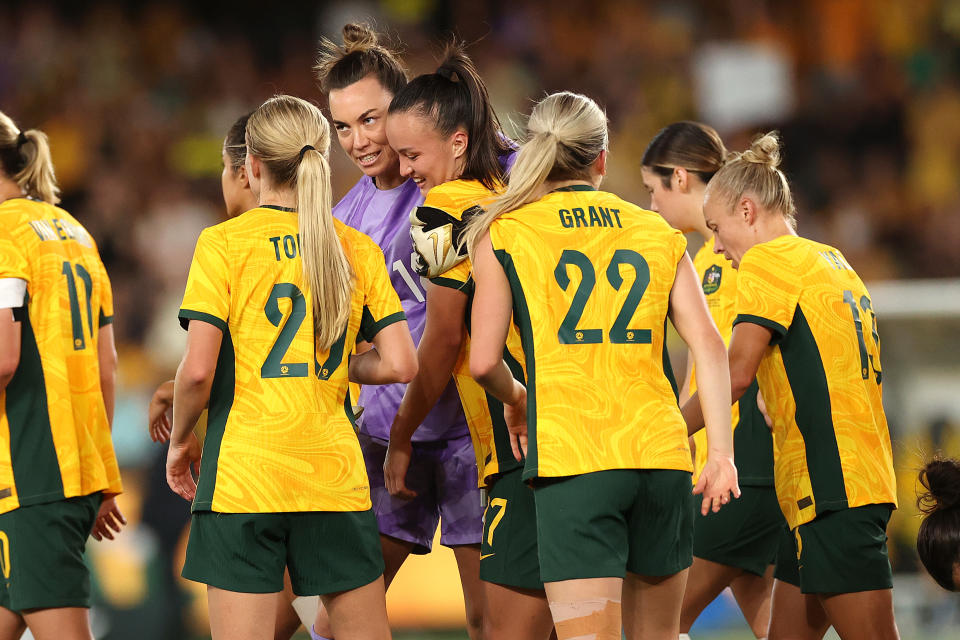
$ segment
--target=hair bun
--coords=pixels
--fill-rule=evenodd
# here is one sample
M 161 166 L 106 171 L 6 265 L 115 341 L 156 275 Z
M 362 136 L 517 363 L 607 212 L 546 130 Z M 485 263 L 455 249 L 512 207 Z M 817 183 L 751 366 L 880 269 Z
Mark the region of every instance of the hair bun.
M 919 480 L 925 491 L 918 496 L 918 506 L 923 513 L 929 514 L 936 511 L 960 506 L 960 462 L 954 459 L 936 459 L 927 463 L 924 468 L 920 471 Z
M 781 162 L 780 143 L 778 132 L 769 132 L 756 138 L 752 143 L 750 149 L 742 153 L 740 157 L 747 162 L 766 165 L 772 169 L 776 169 Z
M 378 45 L 377 35 L 367 23 L 347 23 L 342 30 L 343 36 L 344 52 L 347 54 L 357 51 L 366 51 L 372 49 Z

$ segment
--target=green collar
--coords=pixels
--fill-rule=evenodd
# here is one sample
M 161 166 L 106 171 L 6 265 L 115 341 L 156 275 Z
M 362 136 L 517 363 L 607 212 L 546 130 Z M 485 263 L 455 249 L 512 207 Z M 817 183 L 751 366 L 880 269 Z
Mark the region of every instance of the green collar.
M 265 208 L 272 209 L 280 211 L 289 212 L 296 212 L 296 209 L 277 205 L 267 204 L 265 205 L 260 205 L 260 208 Z
M 596 191 L 596 188 L 590 185 L 578 184 L 574 184 L 552 190 L 555 192 L 582 191 Z

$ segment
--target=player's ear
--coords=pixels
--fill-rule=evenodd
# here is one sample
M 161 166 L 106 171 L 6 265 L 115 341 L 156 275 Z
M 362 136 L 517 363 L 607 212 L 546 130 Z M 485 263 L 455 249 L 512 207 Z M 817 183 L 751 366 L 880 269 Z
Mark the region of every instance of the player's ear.
M 607 170 L 607 163 L 608 151 L 604 149 L 600 153 L 597 158 L 594 162 L 594 166 L 596 173 L 600 176 L 606 176 Z
M 682 193 L 687 193 L 689 190 L 689 173 L 684 167 L 675 167 L 671 179 L 678 191 Z
M 742 196 L 735 207 L 735 214 L 744 219 L 748 226 L 752 226 L 756 223 L 758 216 L 758 211 L 756 203 L 753 199 L 748 196 Z
M 450 140 L 455 160 L 465 155 L 468 147 L 469 139 L 468 133 L 463 128 L 459 128 L 451 135 Z

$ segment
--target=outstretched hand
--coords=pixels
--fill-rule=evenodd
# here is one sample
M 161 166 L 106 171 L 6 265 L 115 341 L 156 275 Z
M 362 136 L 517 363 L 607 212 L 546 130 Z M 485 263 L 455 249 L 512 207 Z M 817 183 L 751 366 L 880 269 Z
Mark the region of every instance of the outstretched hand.
M 741 493 L 738 483 L 738 477 L 737 470 L 732 457 L 708 454 L 708 459 L 692 492 L 697 495 L 702 494 L 701 514 L 706 515 L 711 510 L 715 513 L 719 511 L 722 505 L 727 504 L 732 498 L 739 498 Z

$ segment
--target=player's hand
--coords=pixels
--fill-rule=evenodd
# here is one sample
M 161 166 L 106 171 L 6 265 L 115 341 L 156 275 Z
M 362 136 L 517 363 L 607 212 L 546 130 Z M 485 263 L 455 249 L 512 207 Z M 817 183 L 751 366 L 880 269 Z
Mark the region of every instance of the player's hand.
M 385 486 L 391 495 L 404 499 L 414 499 L 418 493 L 406 487 L 405 480 L 412 456 L 412 443 L 408 440 L 397 438 L 392 438 L 389 443 L 384 462 L 384 472 Z
M 739 498 L 741 493 L 738 483 L 738 473 L 732 457 L 711 453 L 708 457 L 697 483 L 692 492 L 697 495 L 702 494 L 701 514 L 706 515 L 711 510 L 715 513 L 719 511 L 722 505 L 727 504 L 732 498 Z
M 190 432 L 183 443 L 175 443 L 171 441 L 168 451 L 166 470 L 167 482 L 171 489 L 178 495 L 189 501 L 193 500 L 195 496 L 197 485 L 192 473 L 193 466 L 199 476 L 201 455 L 202 451 L 198 440 L 195 434 Z
M 773 427 L 772 420 L 768 412 L 762 393 L 758 389 L 756 400 L 758 408 L 763 417 L 766 424 L 768 428 L 772 431 Z
M 527 402 L 526 389 L 519 381 L 515 381 L 514 388 L 514 401 L 504 405 L 504 417 L 510 436 L 510 442 L 514 457 L 519 463 L 525 459 L 527 452 Z
M 156 390 L 151 399 L 148 410 L 149 420 L 149 434 L 153 442 L 164 443 L 168 441 L 171 433 L 171 426 L 173 399 L 172 380 L 161 384 Z
M 119 533 L 122 527 L 128 523 L 116 503 L 115 495 L 104 494 L 99 510 L 92 529 L 91 534 L 96 540 L 100 541 L 105 538 L 111 540 L 115 539 L 114 532 Z

